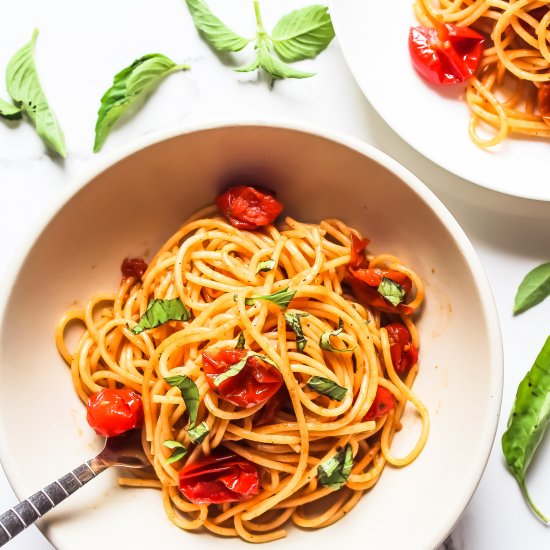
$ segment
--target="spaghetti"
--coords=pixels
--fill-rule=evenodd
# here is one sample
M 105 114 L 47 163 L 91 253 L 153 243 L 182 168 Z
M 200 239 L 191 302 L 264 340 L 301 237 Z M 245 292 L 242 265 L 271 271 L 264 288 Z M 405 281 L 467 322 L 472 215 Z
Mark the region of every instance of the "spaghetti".
M 542 137 L 550 137 L 550 33 L 548 29 L 550 22 L 550 2 L 546 0 L 435 0 L 416 0 L 414 6 L 417 17 L 422 24 L 431 27 L 443 23 L 469 27 L 484 36 L 484 49 L 476 74 L 470 78 L 465 97 L 471 111 L 469 133 L 473 142 L 480 147 L 489 147 L 499 144 L 510 134 L 519 134 Z M 494 133 L 488 138 L 479 134 L 482 125 L 493 127 Z
M 222 536 L 239 537 L 251 542 L 265 542 L 286 536 L 283 525 L 288 521 L 304 528 L 319 528 L 334 523 L 355 506 L 362 494 L 377 482 L 385 465 L 405 466 L 416 458 L 426 442 L 429 426 L 428 412 L 410 389 L 417 374 L 416 354 L 418 334 L 410 315 L 423 301 L 423 286 L 417 275 L 392 254 L 366 255 L 359 233 L 335 218 L 309 225 L 287 217 L 283 229 L 270 224 L 255 231 L 240 230 L 216 215 L 212 206 L 192 217 L 162 246 L 142 276 L 123 277 L 117 293 L 100 293 L 91 298 L 83 310 L 69 310 L 58 323 L 56 341 L 61 354 L 71 369 L 74 386 L 83 403 L 104 388 L 132 390 L 141 395 L 144 413 L 142 443 L 154 471 L 139 478 L 119 478 L 120 485 L 161 488 L 166 515 L 180 528 L 190 530 L 204 528 Z M 244 368 L 251 368 L 248 356 L 280 378 L 282 387 L 268 399 L 237 406 L 207 372 L 207 360 L 236 352 L 245 353 Z M 400 314 L 394 302 L 377 295 L 385 305 L 381 308 L 362 303 L 351 292 L 348 283 L 352 273 L 400 277 L 412 285 Z M 396 457 L 390 449 L 406 403 L 411 402 L 422 419 L 421 434 L 413 449 L 404 457 Z M 180 299 L 191 315 L 187 321 L 170 321 L 135 334 L 138 320 L 143 319 L 152 300 Z M 166 380 L 191 380 L 198 390 L 195 426 L 202 426 L 207 436 L 198 440 L 190 434 L 191 401 Z M 216 475 L 216 468 L 229 477 L 237 471 L 238 483 L 215 482 L 221 496 L 199 494 Z M 73 351 L 69 351 L 64 340 L 68 324 L 83 323 L 84 331 Z M 287 305 L 262 298 L 287 291 L 293 293 Z M 241 376 L 226 371 L 224 384 Z M 255 474 L 258 482 L 238 493 Z M 258 381 L 251 377 L 243 397 Z M 203 485 L 186 486 L 196 476 Z M 328 384 L 336 393 L 322 389 Z

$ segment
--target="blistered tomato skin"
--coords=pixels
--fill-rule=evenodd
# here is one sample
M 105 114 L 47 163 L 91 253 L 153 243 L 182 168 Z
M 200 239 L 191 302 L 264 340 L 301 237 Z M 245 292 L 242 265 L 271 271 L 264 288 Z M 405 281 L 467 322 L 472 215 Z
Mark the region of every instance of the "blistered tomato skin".
M 418 362 L 418 352 L 412 341 L 411 335 L 403 323 L 393 323 L 385 327 L 387 331 L 390 344 L 390 352 L 394 369 L 399 374 L 405 374 Z
M 366 421 L 372 421 L 384 416 L 397 406 L 394 396 L 389 390 L 382 386 L 378 386 L 375 398 L 369 410 L 363 420 Z
M 140 279 L 143 275 L 148 267 L 146 262 L 141 258 L 125 258 L 121 265 L 121 270 L 123 277 L 134 277 Z
M 132 429 L 141 427 L 143 420 L 143 409 L 141 397 L 137 392 L 127 389 L 112 389 L 106 388 L 91 395 L 87 404 L 87 421 L 97 434 L 104 437 L 114 437 Z

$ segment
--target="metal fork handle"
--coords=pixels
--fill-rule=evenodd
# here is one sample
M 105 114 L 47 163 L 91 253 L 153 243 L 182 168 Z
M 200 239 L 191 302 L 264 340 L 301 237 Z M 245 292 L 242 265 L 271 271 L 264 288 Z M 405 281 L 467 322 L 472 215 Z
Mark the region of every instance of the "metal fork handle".
M 106 469 L 105 464 L 98 464 L 97 460 L 91 459 L 57 480 L 18 504 L 0 516 L 0 548 L 21 532 L 93 478 Z

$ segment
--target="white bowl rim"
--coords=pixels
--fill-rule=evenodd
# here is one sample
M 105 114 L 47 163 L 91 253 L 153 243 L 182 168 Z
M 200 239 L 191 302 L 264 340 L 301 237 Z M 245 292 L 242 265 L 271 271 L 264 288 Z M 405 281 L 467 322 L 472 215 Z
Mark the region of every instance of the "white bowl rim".
M 490 400 L 487 415 L 483 420 L 482 435 L 483 444 L 471 451 L 475 467 L 471 469 L 469 477 L 464 480 L 462 495 L 455 510 L 453 521 L 434 530 L 430 548 L 436 548 L 447 536 L 456 524 L 472 497 L 481 479 L 490 455 L 497 429 L 503 390 L 503 350 L 501 329 L 493 293 L 484 270 L 476 252 L 461 226 L 435 194 L 410 171 L 384 152 L 361 140 L 344 133 L 293 119 L 245 118 L 222 117 L 216 120 L 192 124 L 184 123 L 175 127 L 150 133 L 120 148 L 93 162 L 61 192 L 59 196 L 48 204 L 35 222 L 30 226 L 16 253 L 9 262 L 0 287 L 0 335 L 3 331 L 6 310 L 12 288 L 23 265 L 34 244 L 57 213 L 61 211 L 72 197 L 98 176 L 129 156 L 149 147 L 179 136 L 200 132 L 235 127 L 275 128 L 308 134 L 339 144 L 369 158 L 390 171 L 418 195 L 430 207 L 450 233 L 472 272 L 487 323 L 490 364 L 489 393 L 495 398 Z M 17 473 L 16 462 L 5 450 L 5 443 L 8 439 L 4 429 L 3 414 L 0 407 L 0 461 L 10 485 L 20 500 L 27 498 Z M 41 532 L 57 548 L 63 548 L 56 544 L 56 528 Z

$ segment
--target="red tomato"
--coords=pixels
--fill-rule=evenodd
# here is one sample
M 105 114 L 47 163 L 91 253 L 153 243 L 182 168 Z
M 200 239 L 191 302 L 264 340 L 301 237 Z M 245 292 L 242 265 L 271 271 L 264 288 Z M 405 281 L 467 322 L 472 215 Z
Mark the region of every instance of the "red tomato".
M 550 85 L 547 83 L 542 83 L 539 88 L 537 96 L 539 112 L 543 119 L 546 124 L 550 125 Z
M 408 372 L 416 363 L 418 359 L 418 352 L 411 340 L 411 336 L 407 328 L 401 323 L 393 323 L 385 327 L 387 331 L 390 342 L 390 351 L 394 368 L 397 373 L 404 374 Z
M 483 49 L 484 38 L 476 32 L 466 27 L 447 23 L 439 25 L 437 29 L 423 26 L 411 27 L 409 35 L 409 51 L 413 65 L 418 72 L 431 83 L 447 85 L 465 82 L 474 74 L 479 64 Z
M 394 396 L 386 387 L 378 386 L 375 398 L 369 410 L 363 419 L 365 421 L 375 420 L 386 415 L 391 410 L 395 408 L 396 404 Z
M 224 380 L 218 387 L 214 382 L 218 376 L 243 359 L 247 354 L 249 350 L 241 349 L 223 349 L 213 353 L 202 351 L 202 357 L 203 369 L 210 387 L 216 390 L 222 399 L 240 407 L 249 408 L 270 398 L 279 390 L 283 381 L 282 376 L 278 369 L 256 356 L 249 357 L 243 369 L 237 374 Z
M 179 473 L 179 489 L 188 500 L 196 504 L 218 504 L 245 500 L 259 493 L 259 476 L 257 466 L 251 462 L 235 454 L 222 453 L 224 454 L 213 454 L 181 469 Z
M 111 437 L 119 435 L 128 430 L 141 427 L 143 419 L 143 410 L 141 397 L 137 392 L 127 389 L 110 389 L 106 388 L 91 395 L 87 404 L 87 420 L 90 425 L 98 435 L 106 437 Z
M 254 230 L 260 227 L 272 223 L 283 210 L 283 205 L 271 195 L 249 186 L 237 186 L 229 189 L 216 199 L 216 203 L 221 213 L 228 218 L 229 222 L 236 228 L 247 230 Z
M 367 263 L 366 258 L 364 254 L 364 250 L 371 240 L 367 239 L 368 238 L 360 239 L 353 234 L 351 236 L 351 257 L 350 261 L 348 265 L 352 268 L 356 269 L 359 268 L 367 267 Z
M 124 277 L 135 277 L 139 279 L 142 277 L 147 268 L 147 263 L 141 258 L 125 258 L 121 265 L 121 272 Z

